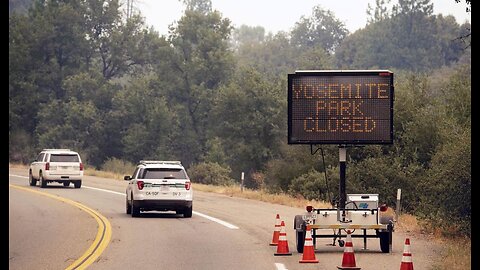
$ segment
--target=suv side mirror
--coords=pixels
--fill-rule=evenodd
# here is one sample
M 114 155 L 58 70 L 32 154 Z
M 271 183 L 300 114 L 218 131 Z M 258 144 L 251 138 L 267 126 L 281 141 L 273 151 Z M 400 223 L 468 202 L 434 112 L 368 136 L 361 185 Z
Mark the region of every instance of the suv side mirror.
M 132 179 L 131 176 L 124 176 L 124 180 L 131 180 Z

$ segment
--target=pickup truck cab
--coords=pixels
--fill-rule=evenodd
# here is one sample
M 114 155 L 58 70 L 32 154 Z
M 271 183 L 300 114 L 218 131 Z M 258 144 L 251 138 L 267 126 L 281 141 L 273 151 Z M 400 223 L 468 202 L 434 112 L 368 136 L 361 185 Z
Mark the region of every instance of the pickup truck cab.
M 45 188 L 48 183 L 54 182 L 61 183 L 67 188 L 72 182 L 75 188 L 80 188 L 82 183 L 84 168 L 80 155 L 76 152 L 69 149 L 43 149 L 34 161 L 30 164 L 29 171 L 29 182 L 30 186 L 36 186 L 38 180 L 41 188 Z

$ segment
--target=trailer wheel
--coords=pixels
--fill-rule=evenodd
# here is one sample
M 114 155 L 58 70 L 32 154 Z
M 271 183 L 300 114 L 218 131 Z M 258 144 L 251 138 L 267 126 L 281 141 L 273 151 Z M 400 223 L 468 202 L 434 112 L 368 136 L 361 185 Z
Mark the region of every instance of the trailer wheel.
M 388 253 L 390 252 L 389 247 L 389 234 L 392 232 L 379 232 L 380 244 L 381 251 L 384 253 Z
M 305 238 L 305 233 L 304 231 L 300 231 L 296 230 L 296 246 L 298 253 L 303 253 Z

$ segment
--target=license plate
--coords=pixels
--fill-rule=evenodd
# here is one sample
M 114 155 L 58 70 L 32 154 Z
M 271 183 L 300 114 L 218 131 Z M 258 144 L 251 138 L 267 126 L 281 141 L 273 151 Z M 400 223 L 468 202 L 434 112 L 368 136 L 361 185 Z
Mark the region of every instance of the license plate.
M 169 186 L 165 185 L 161 185 L 163 186 L 160 186 L 160 191 L 165 192 L 169 191 Z
M 317 215 L 316 214 L 313 214 L 309 215 L 303 215 L 303 220 L 309 220 L 316 219 L 317 217 Z
M 159 192 L 157 191 L 147 191 L 144 193 L 148 196 L 155 196 L 159 194 Z

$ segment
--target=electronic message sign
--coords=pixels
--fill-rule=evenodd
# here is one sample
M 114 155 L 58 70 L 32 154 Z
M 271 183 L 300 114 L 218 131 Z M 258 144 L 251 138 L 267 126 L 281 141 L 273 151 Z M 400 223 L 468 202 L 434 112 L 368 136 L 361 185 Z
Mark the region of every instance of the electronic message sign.
M 393 99 L 394 95 L 393 74 L 390 70 L 331 70 L 319 71 L 297 71 L 293 74 L 288 74 L 288 144 L 393 144 Z

